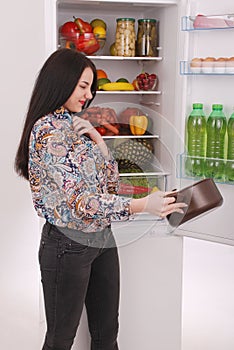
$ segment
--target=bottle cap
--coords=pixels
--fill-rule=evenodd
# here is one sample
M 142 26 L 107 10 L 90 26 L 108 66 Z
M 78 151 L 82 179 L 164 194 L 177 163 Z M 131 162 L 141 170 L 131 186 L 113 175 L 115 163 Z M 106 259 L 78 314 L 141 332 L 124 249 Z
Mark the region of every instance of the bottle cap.
M 223 109 L 223 105 L 221 104 L 213 104 L 212 107 L 213 110 L 222 110 Z
M 203 104 L 201 103 L 194 103 L 193 105 L 193 109 L 202 109 L 203 108 Z

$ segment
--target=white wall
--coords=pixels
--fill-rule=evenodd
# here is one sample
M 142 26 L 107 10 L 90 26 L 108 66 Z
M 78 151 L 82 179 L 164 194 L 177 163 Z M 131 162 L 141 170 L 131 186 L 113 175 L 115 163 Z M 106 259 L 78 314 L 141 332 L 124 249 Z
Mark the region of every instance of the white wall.
M 26 350 L 39 349 L 40 338 L 38 333 L 39 311 L 39 278 L 37 260 L 37 253 L 39 238 L 39 229 L 38 220 L 32 207 L 30 193 L 26 181 L 19 179 L 14 172 L 13 167 L 14 159 L 21 131 L 26 110 L 35 76 L 44 58 L 43 1 L 33 0 L 22 0 L 18 2 L 5 1 L 1 5 L 1 14 L 0 29 L 1 35 L 0 94 L 1 98 L 0 127 L 1 132 L 0 143 L 1 160 L 0 199 L 1 234 L 0 239 L 0 311 L 1 315 L 0 324 L 0 348 L 8 350 L 22 349 Z

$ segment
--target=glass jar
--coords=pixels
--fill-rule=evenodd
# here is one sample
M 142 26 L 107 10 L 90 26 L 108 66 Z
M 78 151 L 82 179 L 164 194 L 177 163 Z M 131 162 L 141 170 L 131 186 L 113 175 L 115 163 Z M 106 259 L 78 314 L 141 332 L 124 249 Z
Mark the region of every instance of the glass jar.
M 157 48 L 159 44 L 159 36 L 158 29 L 159 21 L 155 19 L 139 19 L 138 22 L 138 31 L 137 35 L 136 52 L 137 56 L 141 56 L 152 57 L 158 56 L 158 50 Z
M 115 20 L 117 21 L 116 30 L 115 43 L 116 55 L 118 56 L 131 57 L 135 56 L 135 43 L 136 39 L 135 30 L 135 19 L 131 18 L 119 18 Z

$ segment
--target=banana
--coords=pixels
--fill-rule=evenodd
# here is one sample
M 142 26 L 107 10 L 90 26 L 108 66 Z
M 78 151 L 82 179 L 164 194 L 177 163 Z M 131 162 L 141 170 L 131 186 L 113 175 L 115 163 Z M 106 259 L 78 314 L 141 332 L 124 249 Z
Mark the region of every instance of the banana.
M 133 91 L 134 89 L 133 85 L 131 83 L 123 82 L 110 82 L 112 83 L 107 83 L 102 85 L 101 88 L 102 90 L 109 91 Z

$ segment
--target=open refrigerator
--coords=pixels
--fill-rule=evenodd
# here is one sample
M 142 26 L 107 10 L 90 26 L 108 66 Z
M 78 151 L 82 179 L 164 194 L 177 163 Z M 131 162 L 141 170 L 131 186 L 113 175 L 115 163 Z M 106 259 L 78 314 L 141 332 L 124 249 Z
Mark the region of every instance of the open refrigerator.
M 131 81 L 143 70 L 156 73 L 159 80 L 157 90 L 149 92 L 137 91 L 98 91 L 93 105 L 114 108 L 118 114 L 125 107 L 139 107 L 152 119 L 152 132 L 148 139 L 153 145 L 154 160 L 151 169 L 146 168 L 143 174 L 121 174 L 122 178 L 144 176 L 154 180 L 156 186 L 163 190 L 169 190 L 182 188 L 198 180 L 194 178 L 187 178 L 184 173 L 183 157 L 185 150 L 185 130 L 186 118 L 192 107 L 192 103 L 199 102 L 203 103 L 208 113 L 212 103 L 223 103 L 228 117 L 233 107 L 230 93 L 234 74 L 195 74 L 189 70 L 189 63 L 192 58 L 198 56 L 234 56 L 232 45 L 234 33 L 234 28 L 209 28 L 209 30 L 197 29 L 193 28 L 193 19 L 198 13 L 219 17 L 232 11 L 232 0 L 217 1 L 167 0 L 126 1 L 119 0 L 45 0 L 45 44 L 47 56 L 59 47 L 59 27 L 74 16 L 79 17 L 89 22 L 95 18 L 102 18 L 107 25 L 107 37 L 105 45 L 99 53 L 90 56 L 97 68 L 106 70 L 112 82 L 123 76 Z M 146 349 L 177 350 L 181 349 L 181 313 L 183 236 L 185 236 L 234 245 L 234 232 L 231 221 L 231 202 L 234 188 L 232 184 L 217 183 L 224 198 L 224 205 L 212 213 L 185 224 L 176 230 L 169 227 L 167 221 L 144 214 L 139 215 L 124 223 L 113 223 L 113 228 L 120 251 L 122 285 L 120 311 L 120 334 L 119 341 L 121 349 Z M 141 18 L 156 18 L 159 22 L 159 40 L 158 55 L 154 57 L 132 57 L 110 56 L 109 46 L 115 41 L 116 18 L 134 18 L 137 32 L 137 20 Z M 86 326 L 81 326 L 74 349 L 88 349 L 89 338 Z M 127 135 L 118 137 L 104 137 L 110 147 L 115 143 L 131 138 Z M 82 320 L 82 325 L 86 323 L 85 314 Z

